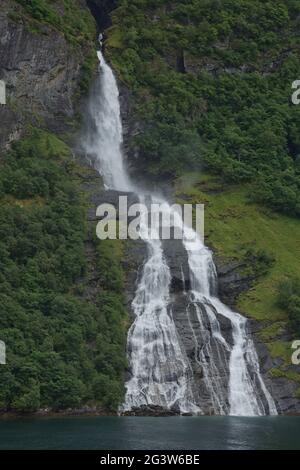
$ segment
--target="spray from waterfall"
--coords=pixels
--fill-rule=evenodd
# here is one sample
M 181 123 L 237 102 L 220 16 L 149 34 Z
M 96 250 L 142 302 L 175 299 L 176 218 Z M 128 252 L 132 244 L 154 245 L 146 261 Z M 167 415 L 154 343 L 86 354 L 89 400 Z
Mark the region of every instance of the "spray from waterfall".
M 252 339 L 248 336 L 246 319 L 228 308 L 216 297 L 217 276 L 211 253 L 197 235 L 191 237 L 190 228 L 183 225 L 184 238 L 183 243 L 187 253 L 191 280 L 191 289 L 185 293 L 188 297 L 188 306 L 185 313 L 189 322 L 193 337 L 195 352 L 195 359 L 203 371 L 203 381 L 211 399 L 214 414 L 251 415 L 277 414 L 276 407 L 272 398 L 265 385 L 260 372 L 258 359 Z M 134 320 L 128 332 L 128 356 L 130 377 L 126 384 L 126 396 L 122 411 L 127 411 L 152 405 L 182 413 L 200 414 L 203 412 L 195 396 L 193 370 L 179 336 L 173 317 L 170 299 L 170 287 L 171 277 L 161 241 L 152 235 L 159 230 L 159 226 L 149 229 L 154 232 L 149 235 L 148 226 L 142 216 L 140 226 L 140 233 L 148 248 L 148 258 L 143 268 L 132 305 Z M 136 192 L 136 187 L 130 180 L 125 167 L 122 152 L 123 137 L 118 87 L 112 71 L 104 59 L 102 52 L 97 52 L 100 63 L 100 72 L 89 108 L 91 124 L 84 143 L 85 151 L 92 159 L 96 168 L 101 174 L 107 188 L 121 191 Z M 228 341 L 222 333 L 219 320 L 220 316 L 225 318 L 231 323 L 232 341 Z M 192 314 L 197 323 L 197 333 L 191 321 Z M 171 212 L 171 208 L 166 202 L 165 210 Z M 139 194 L 140 201 L 145 201 L 143 194 Z M 203 347 L 199 347 L 199 334 Z

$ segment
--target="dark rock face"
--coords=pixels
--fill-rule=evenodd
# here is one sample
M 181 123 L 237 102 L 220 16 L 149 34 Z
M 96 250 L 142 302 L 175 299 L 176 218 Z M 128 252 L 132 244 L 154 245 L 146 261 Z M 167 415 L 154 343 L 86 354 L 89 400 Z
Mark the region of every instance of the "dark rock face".
M 268 375 L 268 371 L 273 368 L 280 366 L 283 360 L 279 358 L 273 358 L 271 357 L 265 344 L 257 340 L 256 343 L 256 348 L 260 361 L 261 371 L 264 377 L 265 383 L 276 402 L 277 408 L 279 414 L 294 414 L 300 412 L 300 406 L 299 399 L 294 396 L 297 389 L 296 383 L 284 377 L 273 377 L 271 379 Z M 299 367 L 290 365 L 290 370 L 299 373 Z
M 139 202 L 137 196 L 133 193 L 127 193 L 104 189 L 102 179 L 98 172 L 92 168 L 86 167 L 84 171 L 80 173 L 81 187 L 86 195 L 88 203 L 86 217 L 87 217 L 88 229 L 85 250 L 88 261 L 89 273 L 89 283 L 85 294 L 91 301 L 99 292 L 100 288 L 97 277 L 97 270 L 95 264 L 96 254 L 94 241 L 97 223 L 100 219 L 96 215 L 97 207 L 101 204 L 106 203 L 111 204 L 118 209 L 119 196 L 127 196 L 129 205 Z M 145 261 L 147 257 L 147 247 L 142 240 L 133 241 L 128 239 L 124 243 L 124 252 L 123 267 L 125 275 L 124 283 L 125 287 L 125 296 L 126 306 L 129 313 L 131 312 L 131 304 L 134 298 L 136 290 L 136 284 Z
M 168 265 L 171 272 L 171 293 L 179 294 L 190 288 L 189 270 L 187 253 L 182 243 L 182 240 L 174 240 L 163 240 L 162 243 L 166 260 Z
M 267 388 L 273 397 L 279 414 L 298 414 L 300 411 L 300 400 L 296 396 L 296 392 L 298 387 L 297 383 L 285 377 L 276 377 L 270 376 L 269 371 L 277 368 L 283 364 L 284 360 L 280 357 L 276 358 L 271 357 L 266 344 L 261 341 L 259 337 L 259 333 L 262 328 L 269 326 L 270 322 L 265 322 L 249 319 L 248 322 L 248 330 L 254 341 L 260 364 L 261 373 Z M 256 276 L 242 275 L 241 270 L 244 266 L 244 262 L 230 261 L 226 263 L 216 256 L 215 261 L 218 275 L 219 295 L 222 301 L 235 309 L 236 301 L 240 293 L 248 290 Z M 287 331 L 284 331 L 277 340 L 291 341 L 292 345 L 292 339 Z M 298 367 L 291 364 L 289 369 L 295 373 L 299 373 Z
M 86 0 L 86 3 L 97 23 L 99 30 L 102 32 L 111 24 L 109 15 L 112 10 L 117 7 L 117 0 Z
M 132 302 L 134 299 L 136 291 L 138 281 L 142 273 L 143 267 L 146 261 L 148 256 L 148 252 L 146 244 L 141 240 L 132 241 L 127 239 L 125 246 L 125 255 L 123 263 L 124 273 L 125 271 L 125 290 L 127 305 L 128 312 L 132 314 L 131 307 Z
M 234 260 L 225 262 L 219 258 L 215 256 L 214 261 L 216 266 L 218 278 L 218 294 L 222 301 L 226 304 L 230 306 L 235 307 L 234 306 L 239 295 L 243 292 L 249 289 L 251 283 L 256 277 L 249 275 L 240 273 L 245 266 L 245 262 L 241 261 Z
M 178 411 L 176 409 L 172 410 L 167 410 L 162 408 L 158 406 L 150 405 L 146 406 L 143 406 L 139 408 L 134 408 L 129 412 L 125 412 L 124 415 L 125 416 L 173 416 L 178 414 Z
M 24 126 L 30 123 L 34 125 L 41 124 L 54 132 L 62 133 L 69 129 L 67 122 L 75 116 L 74 96 L 79 84 L 82 59 L 80 52 L 70 46 L 62 34 L 46 25 L 41 25 L 42 34 L 33 33 L 28 30 L 24 24 L 13 22 L 9 17 L 10 1 L 2 0 L 0 8 L 0 78 L 6 82 L 8 103 L 6 106 L 0 106 L 0 122 L 5 123 L 0 129 L 0 149 L 20 137 Z
M 139 171 L 139 166 L 138 162 L 139 158 L 139 150 L 138 146 L 134 147 L 132 143 L 133 138 L 139 134 L 142 131 L 143 125 L 137 118 L 132 111 L 133 106 L 131 93 L 128 89 L 123 83 L 119 83 L 120 97 L 120 103 L 121 113 L 123 128 L 123 136 L 124 140 L 123 149 L 127 160 L 127 164 L 130 172 L 135 175 L 138 175 Z

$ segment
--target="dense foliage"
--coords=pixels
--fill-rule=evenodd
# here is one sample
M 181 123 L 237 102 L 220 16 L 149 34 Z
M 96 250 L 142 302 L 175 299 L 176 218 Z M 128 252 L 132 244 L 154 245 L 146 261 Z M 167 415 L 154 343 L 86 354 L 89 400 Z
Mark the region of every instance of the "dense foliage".
M 1 161 L 0 182 L 0 339 L 7 344 L 7 365 L 0 368 L 0 409 L 11 409 L 28 412 L 43 407 L 59 408 L 76 407 L 88 402 L 97 403 L 109 409 L 116 409 L 122 397 L 123 389 L 122 375 L 125 365 L 124 348 L 126 319 L 122 296 L 122 274 L 117 247 L 104 245 L 106 242 L 95 241 L 95 249 L 98 254 L 96 270 L 98 274 L 100 288 L 96 302 L 89 301 L 84 294 L 88 284 L 88 269 L 84 243 L 86 237 L 85 214 L 85 204 L 74 180 L 67 146 L 56 137 L 42 131 L 34 131 L 30 137 L 14 145 L 13 150 Z
M 300 280 L 296 278 L 291 278 L 293 279 L 288 279 L 281 283 L 279 287 L 278 302 L 280 307 L 286 310 L 289 318 L 290 328 L 293 333 L 294 337 L 298 339 L 300 335 Z
M 34 24 L 30 25 L 33 29 L 36 27 L 38 31 L 41 23 L 46 23 L 57 29 L 63 33 L 67 40 L 75 44 L 81 43 L 85 41 L 94 41 L 95 37 L 95 24 L 93 19 L 86 8 L 76 0 L 51 0 L 50 2 L 47 0 L 15 0 L 18 4 L 22 5 L 24 11 L 31 18 L 37 21 Z M 11 14 L 15 19 L 22 18 L 22 14 L 16 12 Z
M 152 173 L 169 175 L 180 174 L 187 169 L 202 167 L 220 175 L 229 183 L 252 182 L 251 198 L 267 204 L 278 211 L 300 215 L 300 108 L 291 103 L 292 82 L 300 77 L 299 47 L 300 4 L 298 0 L 161 0 L 120 0 L 119 7 L 112 15 L 113 25 L 108 34 L 107 48 L 111 59 L 120 76 L 133 91 L 137 114 L 142 122 L 141 131 L 131 144 L 139 147 L 143 167 Z
M 292 82 L 300 78 L 299 45 L 300 4 L 297 0 L 121 0 L 112 17 L 112 27 L 107 34 L 106 51 L 120 77 L 132 91 L 135 113 L 141 124 L 131 143 L 134 153 L 139 147 L 140 167 L 153 174 L 171 177 L 199 168 L 220 175 L 226 183 L 247 183 L 248 197 L 295 216 L 300 214 L 300 108 L 291 104 Z M 85 249 L 85 206 L 75 181 L 67 147 L 52 135 L 35 130 L 31 136 L 16 145 L 0 162 L 0 339 L 7 344 L 7 365 L 0 368 L 0 409 L 31 411 L 43 407 L 58 409 L 96 403 L 107 409 L 116 409 L 123 396 L 123 371 L 126 366 L 125 345 L 126 316 L 122 299 L 123 284 L 121 264 L 122 246 L 120 241 L 94 242 L 96 282 L 102 287 L 92 300 L 89 295 L 89 269 Z M 80 45 L 79 55 L 85 57 L 82 69 L 81 92 L 87 92 L 96 56 L 82 53 L 95 37 L 95 22 L 78 0 L 16 0 L 17 8 L 10 13 L 14 21 L 23 21 L 32 32 L 42 32 L 41 24 L 46 24 L 60 31 L 72 45 Z M 286 241 L 284 229 L 273 220 L 245 220 L 243 212 L 247 204 L 226 195 L 226 202 L 214 200 L 209 209 L 220 212 L 212 220 L 215 236 L 223 237 L 220 245 L 238 244 L 235 238 L 250 237 L 249 244 L 256 242 L 254 231 L 264 222 L 260 236 L 263 249 L 277 226 L 283 235 L 281 247 Z M 290 328 L 296 336 L 300 333 L 299 281 L 289 281 L 280 287 L 279 306 L 289 314 Z M 255 257 L 262 273 L 273 266 L 273 260 L 264 251 L 247 254 Z M 224 213 L 234 201 L 237 206 L 226 215 L 238 219 L 224 225 Z M 263 297 L 274 301 L 274 292 L 263 285 Z M 284 251 L 284 262 L 280 267 L 280 273 L 284 272 L 287 255 Z M 241 218 L 247 233 L 241 233 Z M 264 313 L 273 312 L 268 303 Z

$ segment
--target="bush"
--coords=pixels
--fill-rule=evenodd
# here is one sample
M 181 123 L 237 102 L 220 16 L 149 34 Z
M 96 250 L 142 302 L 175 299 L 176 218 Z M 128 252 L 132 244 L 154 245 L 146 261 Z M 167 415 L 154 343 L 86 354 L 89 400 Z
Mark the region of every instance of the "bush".
M 57 29 L 63 33 L 69 42 L 77 44 L 81 44 L 87 41 L 94 41 L 96 30 L 94 21 L 88 10 L 83 8 L 77 0 L 61 0 L 60 2 L 63 7 L 63 13 L 56 9 L 55 2 L 50 2 L 46 0 L 16 0 L 23 8 L 27 15 L 28 15 L 35 20 L 37 24 L 42 23 L 46 23 Z
M 279 287 L 278 299 L 278 303 L 280 307 L 287 311 L 291 330 L 295 338 L 300 338 L 300 279 L 288 279 L 281 283 Z

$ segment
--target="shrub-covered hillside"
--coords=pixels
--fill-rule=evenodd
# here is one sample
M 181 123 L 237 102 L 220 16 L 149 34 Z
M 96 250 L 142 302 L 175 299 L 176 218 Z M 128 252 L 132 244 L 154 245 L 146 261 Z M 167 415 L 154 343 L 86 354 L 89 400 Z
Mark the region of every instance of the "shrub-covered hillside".
M 44 0 L 15 0 L 15 2 L 23 7 L 21 10 L 17 9 L 11 14 L 12 19 L 21 20 L 25 18 L 30 19 L 29 27 L 37 32 L 40 32 L 43 24 L 48 24 L 55 28 L 65 35 L 68 41 L 74 44 L 80 44 L 86 41 L 95 41 L 95 24 L 93 19 L 88 10 L 83 8 L 83 2 L 81 3 L 77 0 L 54 0 L 50 1 Z
M 127 320 L 123 299 L 122 246 L 119 242 L 102 244 L 94 235 L 95 229 L 87 219 L 87 208 L 91 209 L 91 195 L 84 185 L 91 178 L 98 178 L 90 170 L 75 163 L 72 151 L 66 143 L 71 141 L 70 133 L 79 127 L 79 99 L 88 89 L 97 66 L 95 50 L 96 24 L 83 0 L 0 0 L 0 78 L 5 80 L 7 87 L 7 105 L 0 108 L 0 340 L 6 343 L 6 365 L 0 367 L 0 411 L 34 411 L 42 408 L 53 409 L 77 408 L 87 404 L 105 411 L 116 410 L 123 397 L 123 373 L 126 365 L 125 346 Z M 97 189 L 101 192 L 100 178 L 96 183 Z
M 100 288 L 95 300 L 91 301 L 84 294 L 89 282 L 88 260 L 85 251 L 85 242 L 87 235 L 85 198 L 80 192 L 80 182 L 76 176 L 79 171 L 71 160 L 69 148 L 54 135 L 34 129 L 27 138 L 13 146 L 0 163 L 0 334 L 7 347 L 7 366 L 1 366 L 0 381 L 0 410 L 34 411 L 40 408 L 62 409 L 69 407 L 75 408 L 87 403 L 99 406 L 107 410 L 115 410 L 122 399 L 123 393 L 123 373 L 126 362 L 125 355 L 125 336 L 126 316 L 123 305 L 122 269 L 120 263 L 121 247 L 112 241 L 110 246 L 95 240 L 96 263 L 95 270 Z
M 296 0 L 120 0 L 119 7 L 112 14 L 113 27 L 109 30 L 107 45 L 110 57 L 121 78 L 134 92 L 136 111 L 144 125 L 144 131 L 134 139 L 133 145 L 140 147 L 140 163 L 151 173 L 169 175 L 180 174 L 188 168 L 204 168 L 219 175 L 228 183 L 251 182 L 250 197 L 277 210 L 296 215 L 300 215 L 300 108 L 291 103 L 292 82 L 300 77 L 299 49 L 300 45 L 300 3 Z

